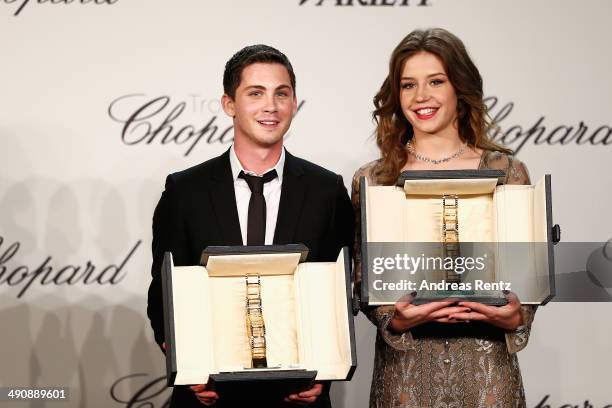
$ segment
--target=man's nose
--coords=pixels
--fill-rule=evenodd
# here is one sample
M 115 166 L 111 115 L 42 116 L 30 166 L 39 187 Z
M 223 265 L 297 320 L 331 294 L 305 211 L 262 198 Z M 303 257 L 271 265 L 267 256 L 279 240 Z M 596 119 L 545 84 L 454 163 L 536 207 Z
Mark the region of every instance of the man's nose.
M 275 112 L 277 111 L 277 102 L 273 95 L 272 95 L 265 97 L 265 104 L 263 110 L 268 113 Z

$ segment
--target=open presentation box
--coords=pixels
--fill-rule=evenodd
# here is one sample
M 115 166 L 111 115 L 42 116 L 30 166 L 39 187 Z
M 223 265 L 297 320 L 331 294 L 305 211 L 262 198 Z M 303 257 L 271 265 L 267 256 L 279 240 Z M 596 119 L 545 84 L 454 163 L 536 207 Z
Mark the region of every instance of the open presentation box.
M 202 254 L 200 266 L 174 266 L 170 252 L 165 254 L 162 271 L 165 324 L 167 379 L 169 385 L 209 384 L 221 394 L 248 392 L 272 392 L 282 396 L 310 388 L 315 380 L 350 380 L 356 367 L 355 337 L 351 301 L 351 267 L 347 248 L 342 249 L 336 262 L 305 262 L 308 250 L 303 244 L 276 246 L 263 246 L 207 247 Z M 261 278 L 261 297 L 266 343 L 267 368 L 251 369 L 251 351 L 246 327 L 245 274 L 259 274 Z
M 362 271 L 361 300 L 363 305 L 377 305 L 392 304 L 407 293 L 417 292 L 414 304 L 454 297 L 492 304 L 503 304 L 507 302 L 501 290 L 512 290 L 524 304 L 545 304 L 555 295 L 553 244 L 560 240 L 560 228 L 552 223 L 551 184 L 550 175 L 546 175 L 534 185 L 517 185 L 501 184 L 506 173 L 499 170 L 465 170 L 441 171 L 410 171 L 402 172 L 395 186 L 370 186 L 364 176 L 360 181 L 362 252 Z M 445 247 L 442 242 L 443 226 L 443 196 L 456 196 L 460 255 L 450 260 L 445 255 Z M 471 257 L 470 268 L 463 267 L 460 283 L 452 285 L 444 281 L 449 273 L 443 262 L 466 263 Z M 399 256 L 396 262 L 388 259 Z

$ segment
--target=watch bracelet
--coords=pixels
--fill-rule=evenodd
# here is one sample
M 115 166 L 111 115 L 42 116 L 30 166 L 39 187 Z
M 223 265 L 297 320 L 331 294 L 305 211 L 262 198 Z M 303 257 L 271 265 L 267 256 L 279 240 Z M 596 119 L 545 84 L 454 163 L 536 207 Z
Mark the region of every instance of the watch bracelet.
M 459 196 L 456 194 L 445 194 L 442 198 L 442 231 L 443 255 L 445 260 L 447 257 L 456 258 L 460 256 L 458 210 Z M 452 283 L 459 283 L 461 280 L 461 275 L 452 270 L 445 269 L 446 275 L 446 281 Z
M 251 350 L 252 368 L 263 368 L 267 366 L 266 359 L 266 350 L 265 325 L 263 317 L 261 295 L 261 280 L 259 274 L 255 275 L 250 275 L 245 275 L 246 287 L 246 300 L 245 298 L 247 331 L 249 338 L 249 343 Z

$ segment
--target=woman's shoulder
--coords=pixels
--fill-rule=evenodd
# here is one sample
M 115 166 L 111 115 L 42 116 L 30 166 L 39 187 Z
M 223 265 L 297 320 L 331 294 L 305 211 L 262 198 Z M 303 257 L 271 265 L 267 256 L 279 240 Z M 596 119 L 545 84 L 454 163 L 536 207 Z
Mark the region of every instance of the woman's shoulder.
M 499 151 L 485 150 L 482 156 L 480 168 L 483 169 L 493 169 L 502 170 L 506 173 L 505 184 L 530 184 L 529 174 L 526 165 L 512 154 Z
M 380 158 L 367 163 L 358 168 L 355 172 L 353 178 L 353 183 L 357 182 L 357 184 L 362 177 L 366 177 L 369 184 L 376 184 L 375 171 L 376 168 L 380 162 Z

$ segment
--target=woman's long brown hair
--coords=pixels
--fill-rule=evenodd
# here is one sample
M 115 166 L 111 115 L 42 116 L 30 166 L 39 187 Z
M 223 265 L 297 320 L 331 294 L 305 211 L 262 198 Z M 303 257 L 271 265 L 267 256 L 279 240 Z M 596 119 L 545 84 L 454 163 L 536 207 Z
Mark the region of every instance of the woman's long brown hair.
M 414 132 L 412 126 L 405 117 L 400 104 L 400 79 L 405 61 L 416 53 L 424 51 L 434 54 L 440 59 L 457 96 L 457 111 L 458 131 L 460 138 L 470 146 L 486 150 L 500 151 L 512 155 L 512 151 L 490 140 L 487 134 L 491 126 L 483 96 L 482 77 L 469 56 L 462 41 L 450 32 L 440 28 L 432 28 L 425 30 L 416 30 L 407 35 L 394 50 L 390 58 L 388 75 L 374 99 L 375 110 L 372 115 L 377 125 L 376 140 L 381 152 L 381 159 L 375 169 L 375 174 L 381 184 L 394 184 L 407 159 L 406 143 L 413 137 Z

